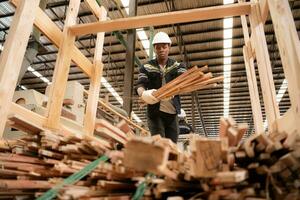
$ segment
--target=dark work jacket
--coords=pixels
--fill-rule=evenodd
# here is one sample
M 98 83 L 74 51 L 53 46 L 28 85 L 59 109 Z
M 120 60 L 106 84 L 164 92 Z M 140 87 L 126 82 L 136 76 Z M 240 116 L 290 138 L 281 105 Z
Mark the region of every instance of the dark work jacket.
M 190 134 L 188 133 L 194 132 L 194 131 L 191 125 L 190 125 L 183 119 L 179 119 L 179 134 Z
M 162 72 L 158 63 L 156 59 L 155 59 L 148 61 L 146 64 L 142 65 L 139 69 L 138 81 L 137 82 L 136 89 L 140 87 L 142 87 L 146 89 L 146 90 L 153 89 L 159 89 L 162 85 L 163 72 Z M 169 58 L 166 67 L 164 68 L 164 72 L 166 83 L 167 83 L 174 79 L 186 71 L 186 69 L 185 65 L 174 60 Z M 149 117 L 154 117 L 158 115 L 159 113 L 160 104 L 159 102 L 157 103 L 152 105 L 148 105 L 147 108 L 147 113 Z M 180 98 L 178 95 L 173 98 L 172 97 L 172 102 L 175 108 L 177 113 L 180 113 Z

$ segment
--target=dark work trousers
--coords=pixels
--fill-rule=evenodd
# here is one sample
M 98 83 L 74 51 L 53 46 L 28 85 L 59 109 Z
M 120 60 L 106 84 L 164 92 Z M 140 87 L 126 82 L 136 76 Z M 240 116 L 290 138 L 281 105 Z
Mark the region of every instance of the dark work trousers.
M 163 112 L 160 111 L 159 114 L 154 117 L 149 116 L 147 117 L 148 125 L 150 131 L 152 136 L 155 135 L 159 134 L 163 137 L 171 139 L 175 144 L 177 141 L 179 129 L 178 127 L 178 123 L 177 114 L 170 114 Z

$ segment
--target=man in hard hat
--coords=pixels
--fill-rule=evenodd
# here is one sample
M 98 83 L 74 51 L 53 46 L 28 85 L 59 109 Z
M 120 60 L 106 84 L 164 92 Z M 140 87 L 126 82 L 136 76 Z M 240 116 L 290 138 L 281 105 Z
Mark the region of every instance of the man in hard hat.
M 147 62 L 146 64 L 140 67 L 139 72 L 137 86 L 137 90 L 138 94 L 141 98 L 147 105 L 147 118 L 149 129 L 152 135 L 160 134 L 163 137 L 169 138 L 175 143 L 177 142 L 178 134 L 178 123 L 177 114 L 180 113 L 180 99 L 178 95 L 170 99 L 166 99 L 160 101 L 152 95 L 154 91 L 177 77 L 186 71 L 186 69 L 184 65 L 168 57 L 171 45 L 171 40 L 167 34 L 163 32 L 158 32 L 153 39 L 154 50 L 156 55 L 156 58 Z
M 178 113 L 179 127 L 179 134 L 190 134 L 190 133 L 194 132 L 194 131 L 191 125 L 187 123 L 186 114 L 184 110 L 182 109 L 181 108 L 179 115 Z

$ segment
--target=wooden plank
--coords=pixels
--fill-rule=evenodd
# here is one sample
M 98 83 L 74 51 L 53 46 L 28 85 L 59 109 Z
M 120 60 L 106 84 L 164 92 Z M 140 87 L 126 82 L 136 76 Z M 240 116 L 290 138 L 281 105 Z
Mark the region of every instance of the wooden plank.
M 101 10 L 103 8 L 104 10 L 103 6 L 102 8 L 100 8 L 97 2 L 98 1 L 92 0 L 86 0 L 84 1 L 85 3 L 96 17 L 99 19 L 101 19 L 103 15 L 101 15 L 102 10 L 101 12 Z
M 47 106 L 47 113 L 46 111 L 47 121 L 46 126 L 53 129 L 58 129 L 62 107 L 63 100 L 66 88 L 71 61 L 71 53 L 70 49 L 74 46 L 75 36 L 69 31 L 69 27 L 75 24 L 77 17 L 80 5 L 80 1 L 70 0 L 68 9 L 64 26 L 63 35 L 60 48 L 59 49 L 53 76 L 52 86 L 50 90 L 48 103 Z
M 15 162 L 18 163 L 16 162 L 29 163 L 42 165 L 47 163 L 45 161 L 35 157 L 31 157 L 27 156 L 13 154 L 1 153 L 0 154 L 0 160 L 3 161 Z
M 126 167 L 134 169 L 138 171 L 145 172 L 149 172 L 158 173 L 160 168 L 161 169 L 165 167 L 166 167 L 168 158 L 169 156 L 169 150 L 170 149 L 165 146 L 159 145 L 154 145 L 149 142 L 144 141 L 137 138 L 136 138 L 127 142 L 125 146 L 124 153 L 124 164 Z
M 218 172 L 215 179 L 212 181 L 216 184 L 229 183 L 238 183 L 243 181 L 248 178 L 248 171 L 242 170 L 238 171 L 226 172 Z
M 2 138 L 7 118 L 9 111 L 9 105 L 13 98 L 13 96 L 17 82 L 23 59 L 32 28 L 37 9 L 39 4 L 39 0 L 30 0 L 26 1 L 22 1 L 19 6 L 16 10 L 9 31 L 8 35 L 4 44 L 3 50 L 1 54 L 0 61 L 0 120 L 0 138 Z
M 222 117 L 220 118 L 219 133 L 219 137 L 227 137 L 227 131 L 230 125 L 228 123 L 224 117 Z
M 90 82 L 89 90 L 85 116 L 84 121 L 84 128 L 87 133 L 88 134 L 92 135 L 94 131 L 95 125 L 96 115 L 99 96 L 99 94 L 101 86 L 101 80 L 104 66 L 102 62 L 102 57 L 104 42 L 105 33 L 103 32 L 97 34 L 94 57 L 94 62 L 93 73 Z M 99 9 L 97 9 L 99 18 L 99 21 L 103 21 L 106 20 L 107 12 L 103 6 L 101 8 L 98 6 Z M 88 2 L 92 2 L 89 0 L 85 1 Z M 96 1 L 91 1 L 94 2 L 96 5 Z
M 127 140 L 127 138 L 126 134 L 122 132 L 119 128 L 116 127 L 104 120 L 100 119 L 98 119 L 95 125 L 95 130 L 96 134 L 109 139 L 110 138 L 114 140 L 123 144 L 125 144 Z
M 126 117 L 122 115 L 116 111 L 114 110 L 103 101 L 101 100 L 98 101 L 98 102 L 100 106 L 105 107 L 103 108 L 107 109 L 114 114 L 120 118 L 124 120 L 128 123 L 134 127 L 139 129 L 140 131 L 141 129 L 142 134 L 145 135 L 149 135 L 147 136 L 151 135 L 149 131 L 146 130 L 140 126 L 136 124 Z M 85 92 L 87 93 L 86 90 Z
M 251 43 L 250 40 L 249 33 L 246 16 L 242 14 L 241 19 L 245 44 L 248 44 L 248 46 L 244 46 L 243 49 L 243 53 L 245 65 L 248 84 L 251 101 L 251 105 L 253 114 L 254 127 L 256 132 L 260 133 L 264 132 L 263 120 L 259 95 L 257 83 L 255 70 L 254 59 L 252 55 L 252 50 L 250 55 L 248 49 Z
M 221 144 L 220 140 L 197 139 L 196 139 L 195 144 L 196 152 L 194 176 L 197 177 L 214 177 L 218 171 L 220 166 L 219 166 L 221 158 Z
M 288 1 L 279 0 L 274 2 L 272 1 L 268 1 L 271 16 L 278 45 L 285 76 L 288 83 L 288 87 L 289 95 L 291 102 L 291 106 L 293 110 L 294 120 L 293 126 L 300 132 L 300 122 L 299 124 L 300 116 L 300 110 L 299 112 L 300 104 L 300 81 L 299 77 L 300 71 L 299 67 L 300 65 L 300 43 L 293 16 Z M 283 126 L 281 129 L 285 126 L 283 122 Z
M 161 25 L 181 23 L 197 21 L 212 19 L 217 19 L 227 17 L 245 15 L 250 13 L 251 3 L 241 3 L 237 4 L 225 5 L 211 7 L 192 9 L 180 11 L 169 12 L 160 14 L 156 14 L 141 16 L 124 18 L 102 22 L 98 22 L 86 24 L 78 25 L 71 27 L 71 31 L 76 35 L 81 35 L 94 33 L 99 32 L 111 32 L 111 31 L 132 29 L 151 26 L 157 26 Z
M 247 123 L 241 123 L 239 124 L 238 124 L 237 128 L 238 128 L 237 143 L 238 144 L 240 142 L 244 135 L 247 131 L 249 127 Z
M 35 19 L 34 24 L 40 31 L 44 33 L 53 44 L 59 48 L 61 44 L 61 42 L 63 35 L 62 31 L 59 28 L 47 15 L 42 9 L 38 8 Z M 90 77 L 92 73 L 92 68 L 93 66 L 89 59 L 85 57 L 75 45 L 71 48 L 72 54 L 72 59 L 81 69 L 88 77 Z M 20 0 L 11 0 L 12 4 L 18 7 Z
M 134 132 L 133 131 L 129 125 L 125 120 L 121 120 L 116 126 L 118 128 L 125 133 L 126 133 L 126 134 L 129 138 L 135 136 Z
M 269 15 L 269 9 L 268 0 L 259 0 L 259 5 L 262 18 L 262 22 L 265 23 Z
M 34 129 L 38 129 L 41 131 L 44 129 L 43 126 L 46 121 L 46 118 L 25 108 L 15 103 L 11 102 L 10 109 L 10 117 L 16 118 L 24 122 L 29 125 L 32 125 Z
M 245 64 L 247 78 L 249 91 L 250 94 L 252 111 L 255 130 L 258 134 L 264 132 L 263 120 L 259 95 L 256 77 L 254 61 L 253 57 L 249 57 L 248 51 L 247 51 L 245 45 L 243 48 L 243 52 Z
M 55 185 L 53 184 L 52 184 L 47 181 L 43 181 L 27 180 L 6 180 L 0 179 L 0 189 L 48 189 Z
M 276 100 L 276 95 L 274 83 L 273 78 L 272 69 L 265 36 L 263 24 L 261 18 L 259 14 L 259 9 L 258 5 L 253 5 L 251 8 L 251 14 L 249 15 L 252 33 L 254 41 L 256 56 L 257 60 L 260 79 L 261 83 L 262 91 L 268 123 L 271 124 L 277 119 L 278 119 L 280 115 L 278 106 Z M 270 131 L 272 128 L 270 125 Z

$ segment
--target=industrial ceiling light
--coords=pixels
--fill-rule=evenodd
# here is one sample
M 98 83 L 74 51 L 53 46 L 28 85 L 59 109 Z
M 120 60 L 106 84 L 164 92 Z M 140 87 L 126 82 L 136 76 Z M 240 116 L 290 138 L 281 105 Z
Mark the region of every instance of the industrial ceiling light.
M 276 96 L 276 100 L 277 104 L 279 104 L 283 97 L 288 87 L 288 84 L 287 79 L 284 79 L 284 80 L 281 85 L 279 90 Z
M 224 107 L 223 114 L 224 118 L 229 116 L 230 98 L 230 91 L 231 71 L 231 61 L 232 49 L 232 45 L 233 29 L 232 31 L 233 23 L 233 19 L 232 17 L 230 18 L 224 18 L 223 21 L 223 50 L 224 48 L 223 57 L 224 55 L 223 62 L 224 66 L 223 67 L 223 74 L 224 78 L 223 83 L 223 105 Z M 234 2 L 234 0 L 223 0 L 223 5 L 235 3 Z

